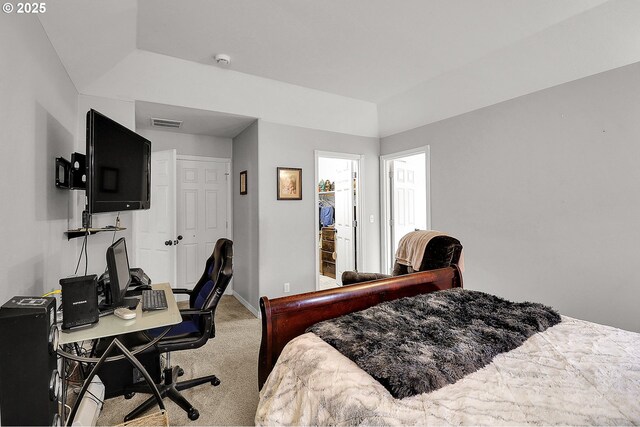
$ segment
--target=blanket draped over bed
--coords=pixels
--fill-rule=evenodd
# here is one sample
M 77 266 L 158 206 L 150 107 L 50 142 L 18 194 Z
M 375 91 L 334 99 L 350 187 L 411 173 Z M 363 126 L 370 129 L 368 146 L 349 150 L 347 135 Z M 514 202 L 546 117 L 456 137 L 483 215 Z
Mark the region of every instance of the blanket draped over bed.
M 285 347 L 261 392 L 255 419 L 256 425 L 429 425 L 640 425 L 640 334 L 562 316 L 562 323 L 530 337 L 524 344 L 511 351 L 497 355 L 490 364 L 458 381 L 435 391 L 397 400 L 379 382 L 314 334 L 308 333 L 297 337 Z
M 530 303 L 514 303 L 492 295 L 458 288 L 386 302 L 362 311 L 318 323 L 306 330 L 316 334 L 376 379 L 396 398 L 403 398 L 435 390 L 453 383 L 487 365 L 498 354 L 509 351 L 521 345 L 532 335 L 560 322 L 559 314 L 542 304 Z

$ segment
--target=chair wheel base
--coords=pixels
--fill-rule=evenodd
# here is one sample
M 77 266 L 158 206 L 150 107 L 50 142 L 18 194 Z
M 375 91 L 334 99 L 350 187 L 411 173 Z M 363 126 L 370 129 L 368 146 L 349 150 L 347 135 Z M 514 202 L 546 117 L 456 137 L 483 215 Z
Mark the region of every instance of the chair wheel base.
M 128 400 L 134 397 L 135 396 L 135 392 L 131 392 L 129 393 L 125 393 L 124 396 L 125 399 Z
M 211 384 L 214 386 L 216 386 L 220 385 L 221 381 L 217 378 L 213 378 L 215 379 L 211 380 Z
M 185 372 L 184 369 L 180 368 L 179 367 L 177 374 L 179 376 L 183 376 Z
M 191 408 L 188 412 L 188 418 L 193 421 L 197 420 L 199 417 L 199 412 L 197 409 L 193 408 Z

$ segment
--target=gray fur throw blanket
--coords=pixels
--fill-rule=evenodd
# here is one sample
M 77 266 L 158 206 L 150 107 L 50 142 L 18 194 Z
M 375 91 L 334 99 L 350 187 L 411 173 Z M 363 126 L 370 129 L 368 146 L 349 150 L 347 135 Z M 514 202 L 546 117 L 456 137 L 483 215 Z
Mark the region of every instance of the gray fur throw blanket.
M 452 384 L 490 363 L 495 356 L 518 347 L 536 332 L 541 332 L 561 321 L 559 314 L 547 306 L 531 302 L 515 303 L 485 293 L 457 288 L 385 302 L 368 309 L 318 323 L 308 328 L 306 332 L 313 332 L 344 355 L 377 380 L 396 398 L 403 398 L 436 390 L 448 384 Z

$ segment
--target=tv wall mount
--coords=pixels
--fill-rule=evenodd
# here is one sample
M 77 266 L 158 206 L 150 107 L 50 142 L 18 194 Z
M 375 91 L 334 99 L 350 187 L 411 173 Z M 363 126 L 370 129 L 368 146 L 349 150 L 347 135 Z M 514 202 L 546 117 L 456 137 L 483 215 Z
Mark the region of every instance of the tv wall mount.
M 71 154 L 71 162 L 62 157 L 55 157 L 55 186 L 60 189 L 77 190 L 86 190 L 86 155 L 75 152 Z M 119 231 L 126 230 L 126 228 L 117 226 L 110 226 L 99 228 L 91 228 L 91 215 L 86 209 L 82 214 L 82 228 L 71 229 L 64 233 L 70 239 L 95 234 L 102 231 Z

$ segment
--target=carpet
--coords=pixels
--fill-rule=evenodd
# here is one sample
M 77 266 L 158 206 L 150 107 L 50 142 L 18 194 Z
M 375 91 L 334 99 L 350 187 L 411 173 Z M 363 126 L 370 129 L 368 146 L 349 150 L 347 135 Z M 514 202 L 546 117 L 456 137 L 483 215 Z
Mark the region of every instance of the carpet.
M 199 349 L 175 352 L 171 356 L 171 365 L 179 365 L 186 373 L 179 379 L 184 380 L 212 374 L 216 375 L 222 382 L 216 387 L 206 384 L 181 392 L 200 413 L 199 420 L 191 421 L 183 410 L 168 399 L 163 399 L 169 415 L 169 422 L 171 426 L 184 425 L 194 426 L 205 425 L 253 425 L 259 394 L 257 386 L 257 365 L 261 334 L 260 321 L 232 296 L 224 295 L 220 301 L 216 315 L 216 337 Z M 140 394 L 129 400 L 120 397 L 107 400 L 98 419 L 98 425 L 115 425 L 122 422 L 125 415 L 150 396 Z

